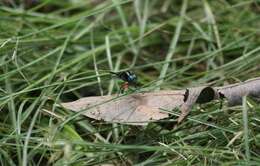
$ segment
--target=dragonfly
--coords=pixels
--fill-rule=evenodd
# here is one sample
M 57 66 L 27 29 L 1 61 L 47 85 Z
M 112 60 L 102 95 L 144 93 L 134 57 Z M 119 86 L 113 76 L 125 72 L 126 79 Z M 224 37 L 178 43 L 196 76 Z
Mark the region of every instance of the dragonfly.
M 138 85 L 138 78 L 134 72 L 129 70 L 128 71 L 118 72 L 109 72 L 113 75 L 115 75 L 115 76 L 125 82 L 121 85 L 120 92 L 124 92 L 128 90 L 130 86 L 134 86 L 136 88 Z
M 102 73 L 95 77 L 90 76 L 94 75 L 93 71 L 88 71 L 80 73 L 75 74 L 69 78 L 69 83 L 67 84 L 68 88 L 69 89 L 65 91 L 65 93 L 70 93 L 71 91 L 73 96 L 76 92 L 82 96 L 94 96 L 99 95 L 97 85 L 99 86 L 100 94 L 101 95 L 103 95 L 103 90 L 102 90 L 107 84 L 108 86 L 108 81 L 112 79 L 116 79 L 121 80 L 119 83 L 118 93 L 121 94 L 126 92 L 129 90 L 134 90 L 133 87 L 135 88 L 140 87 L 138 86 L 142 84 L 139 84 L 137 75 L 132 71 L 128 70 L 124 71 L 114 72 L 107 70 L 98 70 Z M 106 77 L 109 75 L 111 77 Z M 100 78 L 97 80 L 95 79 Z

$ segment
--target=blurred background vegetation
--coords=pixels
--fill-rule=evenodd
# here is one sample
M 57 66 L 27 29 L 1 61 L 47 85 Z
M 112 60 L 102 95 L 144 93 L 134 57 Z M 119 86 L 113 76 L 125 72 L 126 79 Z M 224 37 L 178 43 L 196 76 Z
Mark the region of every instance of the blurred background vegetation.
M 260 165 L 260 106 L 251 99 L 244 100 L 243 106 L 228 107 L 224 104 L 222 108 L 218 102 L 194 107 L 188 119 L 176 128 L 170 127 L 179 114 L 174 114 L 172 118 L 143 127 L 107 123 L 78 116 L 64 124 L 64 120 L 72 116 L 72 112 L 56 107 L 59 102 L 72 101 L 83 97 L 118 93 L 118 81 L 110 76 L 109 71 L 133 70 L 138 76 L 139 82 L 151 90 L 166 89 L 183 89 L 190 87 L 205 85 L 219 86 L 242 81 L 259 76 L 260 48 L 260 1 L 253 0 L 118 0 L 3 0 L 0 3 L 0 148 L 0 165 L 142 165 Z

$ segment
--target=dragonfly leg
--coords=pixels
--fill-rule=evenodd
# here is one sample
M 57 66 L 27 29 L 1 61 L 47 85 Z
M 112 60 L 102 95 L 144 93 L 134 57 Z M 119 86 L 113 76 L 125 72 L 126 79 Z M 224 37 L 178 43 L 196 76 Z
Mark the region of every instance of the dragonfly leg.
M 129 83 L 127 82 L 125 82 L 121 85 L 120 90 L 120 94 L 123 93 L 129 89 Z

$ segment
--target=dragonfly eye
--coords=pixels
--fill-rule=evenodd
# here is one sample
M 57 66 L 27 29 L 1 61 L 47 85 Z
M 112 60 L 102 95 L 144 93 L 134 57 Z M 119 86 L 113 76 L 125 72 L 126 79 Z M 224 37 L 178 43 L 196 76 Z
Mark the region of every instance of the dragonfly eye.
M 128 81 L 131 82 L 136 81 L 136 75 L 134 74 L 130 75 L 129 74 Z
M 132 83 L 137 81 L 137 78 L 135 74 L 134 73 L 130 73 L 132 74 L 128 75 L 128 82 Z

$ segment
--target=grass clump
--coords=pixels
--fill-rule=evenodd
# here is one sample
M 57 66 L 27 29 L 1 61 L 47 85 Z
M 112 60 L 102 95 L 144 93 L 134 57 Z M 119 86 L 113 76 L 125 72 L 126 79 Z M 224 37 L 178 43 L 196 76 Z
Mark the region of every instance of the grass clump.
M 109 76 L 109 71 L 120 71 L 130 69 L 135 71 L 141 83 L 148 86 L 151 90 L 166 89 L 184 89 L 188 87 L 204 85 L 209 83 L 218 86 L 259 76 L 259 42 L 259 21 L 260 4 L 256 1 L 209 1 L 205 0 L 199 1 L 122 0 L 56 1 L 49 0 L 41 1 L 28 1 L 20 2 L 9 0 L 0 2 L 0 108 L 1 112 L 0 121 L 0 165 L 96 165 L 100 164 L 139 165 L 260 165 L 260 112 L 259 105 L 250 99 L 244 97 L 243 106 L 220 108 L 218 103 L 194 107 L 188 119 L 175 129 L 167 127 L 177 118 L 178 114 L 174 114 L 172 119 L 164 120 L 159 123 L 150 124 L 146 127 L 140 127 L 116 124 L 110 124 L 78 116 L 66 124 L 62 123 L 73 114 L 56 106 L 62 101 L 72 101 L 85 96 L 104 95 L 118 92 L 118 83 Z

